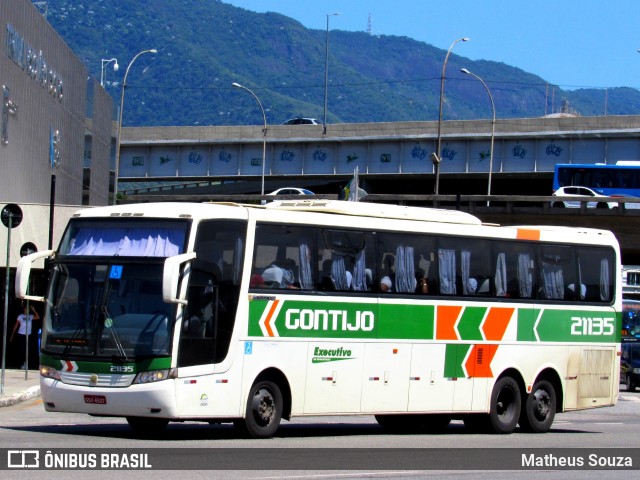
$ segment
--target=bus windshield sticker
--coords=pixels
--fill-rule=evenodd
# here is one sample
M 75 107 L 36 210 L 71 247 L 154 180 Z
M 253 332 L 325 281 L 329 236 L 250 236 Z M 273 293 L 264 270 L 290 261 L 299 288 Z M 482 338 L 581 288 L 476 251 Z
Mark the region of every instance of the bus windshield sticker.
M 112 279 L 120 280 L 122 276 L 123 266 L 121 265 L 112 265 L 110 271 L 109 278 Z

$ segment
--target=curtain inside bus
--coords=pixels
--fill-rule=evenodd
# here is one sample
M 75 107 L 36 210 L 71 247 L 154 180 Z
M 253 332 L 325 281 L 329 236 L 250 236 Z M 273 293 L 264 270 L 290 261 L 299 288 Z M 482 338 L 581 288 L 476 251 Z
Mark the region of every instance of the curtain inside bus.
M 172 228 L 138 227 L 127 228 L 119 226 L 100 228 L 89 226 L 80 226 L 73 229 L 73 237 L 62 244 L 67 248 L 61 248 L 61 255 L 112 256 L 170 257 L 182 253 L 185 235 L 185 227 Z

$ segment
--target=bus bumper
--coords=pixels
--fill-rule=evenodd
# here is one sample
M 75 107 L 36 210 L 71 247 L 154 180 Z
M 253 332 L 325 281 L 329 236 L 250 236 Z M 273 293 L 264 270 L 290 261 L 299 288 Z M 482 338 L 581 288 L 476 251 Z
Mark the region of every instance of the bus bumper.
M 83 413 L 100 416 L 116 416 L 121 417 L 132 416 L 168 418 L 176 418 L 175 385 L 172 380 L 167 380 L 145 384 L 135 384 L 125 388 L 89 387 L 65 384 L 58 380 L 41 377 L 41 393 L 45 411 L 52 412 Z

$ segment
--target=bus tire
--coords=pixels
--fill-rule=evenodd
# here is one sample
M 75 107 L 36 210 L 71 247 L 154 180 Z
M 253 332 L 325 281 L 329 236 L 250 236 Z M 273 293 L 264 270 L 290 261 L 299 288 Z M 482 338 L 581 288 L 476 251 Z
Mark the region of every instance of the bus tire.
M 519 420 L 521 409 L 521 398 L 520 389 L 516 380 L 509 376 L 505 376 L 497 380 L 492 391 L 489 418 L 490 423 L 495 433 L 504 434 L 508 434 L 513 432 Z
M 125 418 L 130 426 L 136 433 L 152 434 L 160 432 L 165 429 L 169 422 L 168 419 L 159 418 L 141 417 L 136 417 L 130 416 Z
M 527 396 L 521 413 L 519 422 L 521 430 L 526 432 L 541 433 L 547 432 L 550 429 L 555 417 L 556 407 L 556 393 L 552 384 L 546 380 L 540 380 L 534 383 L 531 393 Z
M 247 402 L 246 413 L 242 428 L 246 434 L 252 438 L 268 438 L 273 436 L 279 427 L 282 416 L 283 408 L 283 399 L 281 391 L 277 384 L 268 380 L 260 380 L 253 384 L 250 391 Z
M 628 374 L 626 379 L 626 383 L 627 391 L 632 392 L 634 392 L 636 389 L 636 385 L 634 384 L 630 374 Z

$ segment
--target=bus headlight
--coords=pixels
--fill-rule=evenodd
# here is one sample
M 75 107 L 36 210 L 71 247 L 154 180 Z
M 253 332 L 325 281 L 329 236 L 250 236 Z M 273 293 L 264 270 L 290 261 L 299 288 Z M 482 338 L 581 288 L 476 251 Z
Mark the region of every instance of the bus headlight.
M 52 367 L 44 365 L 40 365 L 40 375 L 46 378 L 52 378 L 50 379 L 60 380 L 61 378 L 60 376 L 60 372 L 56 369 Z
M 170 370 L 153 370 L 155 371 L 150 371 L 138 373 L 133 383 L 141 384 L 145 384 L 165 380 L 169 378 Z

